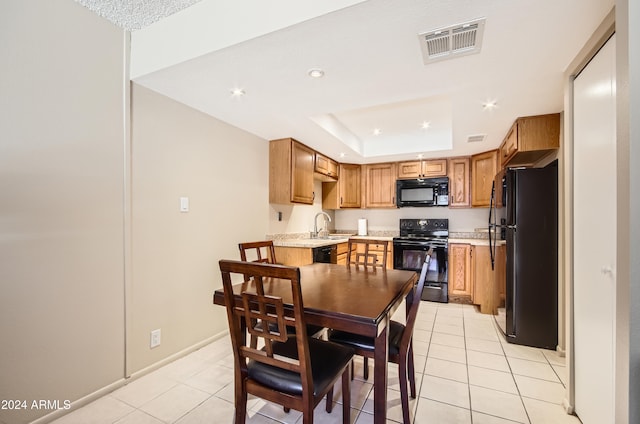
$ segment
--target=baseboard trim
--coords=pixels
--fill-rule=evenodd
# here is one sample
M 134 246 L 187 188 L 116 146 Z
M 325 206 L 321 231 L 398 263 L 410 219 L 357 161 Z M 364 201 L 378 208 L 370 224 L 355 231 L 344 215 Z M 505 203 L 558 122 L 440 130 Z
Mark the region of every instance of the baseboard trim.
M 59 409 L 41 417 L 31 422 L 30 424 L 46 424 L 83 407 L 96 400 L 142 377 L 203 347 L 228 335 L 228 329 L 222 332 L 207 338 L 164 359 L 133 373 L 128 377 L 120 379 L 81 398 L 71 402 L 70 409 Z

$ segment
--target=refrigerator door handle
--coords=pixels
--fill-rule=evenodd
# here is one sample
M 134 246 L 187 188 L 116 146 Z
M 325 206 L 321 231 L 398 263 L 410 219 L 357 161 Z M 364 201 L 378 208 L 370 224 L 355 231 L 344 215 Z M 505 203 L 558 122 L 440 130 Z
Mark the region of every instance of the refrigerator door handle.
M 492 215 L 495 221 L 495 216 L 493 213 L 494 206 L 495 188 L 495 179 L 492 184 L 492 188 L 491 192 L 489 212 L 488 234 L 490 255 L 491 268 L 493 272 L 495 265 L 495 243 L 493 243 L 492 230 L 494 230 L 495 232 L 496 226 L 495 222 L 492 222 Z
M 517 333 L 517 317 L 518 315 L 516 311 L 518 305 L 516 301 L 518 288 L 516 282 L 516 273 L 515 266 L 511 266 L 511 277 L 512 285 L 511 283 L 512 293 L 511 299 L 512 305 L 512 318 L 511 333 L 506 336 L 515 338 Z M 513 258 L 517 257 L 516 247 L 516 243 L 514 241 L 513 246 Z M 511 229 L 515 232 L 515 225 L 511 225 L 506 227 Z M 511 238 L 515 237 L 512 234 Z

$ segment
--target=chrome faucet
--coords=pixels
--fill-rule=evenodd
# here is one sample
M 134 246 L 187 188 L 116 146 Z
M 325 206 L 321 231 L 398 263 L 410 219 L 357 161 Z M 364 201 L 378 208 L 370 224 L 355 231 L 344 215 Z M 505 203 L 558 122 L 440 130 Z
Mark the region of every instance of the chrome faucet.
M 331 218 L 329 214 L 323 211 L 321 211 L 316 214 L 314 218 L 314 231 L 312 234 L 312 238 L 319 238 L 318 235 L 319 233 L 317 227 L 317 220 L 318 216 L 323 215 L 325 219 L 324 231 L 325 230 L 327 230 L 327 221 L 331 223 Z

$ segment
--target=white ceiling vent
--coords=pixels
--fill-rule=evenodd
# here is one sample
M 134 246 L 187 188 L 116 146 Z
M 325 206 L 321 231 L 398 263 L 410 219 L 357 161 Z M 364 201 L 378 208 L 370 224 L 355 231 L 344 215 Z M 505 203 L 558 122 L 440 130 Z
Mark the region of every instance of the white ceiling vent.
M 472 135 L 468 136 L 467 142 L 469 143 L 474 142 L 481 142 L 485 140 L 486 136 L 486 134 L 479 134 L 475 135 Z
M 439 60 L 451 58 L 480 52 L 485 22 L 485 18 L 481 18 L 476 20 L 439 29 L 421 33 L 418 35 L 423 55 L 424 64 L 427 64 Z

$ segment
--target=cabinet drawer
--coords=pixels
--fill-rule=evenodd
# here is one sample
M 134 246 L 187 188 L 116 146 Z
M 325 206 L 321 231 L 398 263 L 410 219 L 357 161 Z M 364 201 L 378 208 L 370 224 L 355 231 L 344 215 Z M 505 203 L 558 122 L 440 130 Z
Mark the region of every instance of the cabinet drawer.
M 337 246 L 337 255 L 346 254 L 348 250 L 348 243 L 339 243 Z

